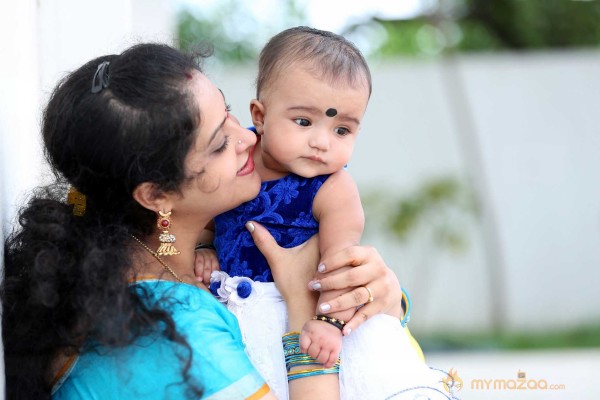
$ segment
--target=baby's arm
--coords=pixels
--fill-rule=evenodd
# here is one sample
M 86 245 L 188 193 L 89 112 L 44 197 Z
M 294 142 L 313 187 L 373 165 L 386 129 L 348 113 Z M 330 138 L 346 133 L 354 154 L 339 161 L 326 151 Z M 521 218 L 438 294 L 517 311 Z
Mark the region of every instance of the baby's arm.
M 365 218 L 357 186 L 347 171 L 341 170 L 329 177 L 322 186 L 314 199 L 313 212 L 319 223 L 319 248 L 322 259 L 348 247 L 360 244 L 360 240 L 364 229 Z M 319 300 L 319 304 L 325 302 L 349 291 L 343 290 L 327 291 L 322 293 Z M 343 312 L 325 315 L 348 321 L 355 313 L 351 310 Z M 339 273 L 351 267 L 347 267 L 343 269 L 337 269 L 333 274 Z
M 214 235 L 214 223 L 212 220 L 201 233 L 198 239 L 198 246 L 196 250 L 195 263 L 194 267 L 195 271 L 196 279 L 203 282 L 208 286 L 210 283 L 210 276 L 212 271 L 220 269 L 216 252 L 212 246 Z
M 322 259 L 338 251 L 354 245 L 358 245 L 364 228 L 364 215 L 358 190 L 350 174 L 346 170 L 342 170 L 329 177 L 318 191 L 313 204 L 313 214 L 319 222 L 319 247 Z M 342 331 L 325 321 L 308 321 L 303 330 L 303 339 L 308 345 L 308 353 L 327 366 L 331 366 L 338 357 L 341 346 Z M 345 321 L 350 320 L 354 314 L 353 310 L 328 314 L 326 310 L 317 310 L 316 314 L 326 316 Z M 321 292 L 318 304 L 326 302 L 350 290 L 346 289 Z M 344 271 L 350 267 L 339 269 L 331 273 L 336 274 Z

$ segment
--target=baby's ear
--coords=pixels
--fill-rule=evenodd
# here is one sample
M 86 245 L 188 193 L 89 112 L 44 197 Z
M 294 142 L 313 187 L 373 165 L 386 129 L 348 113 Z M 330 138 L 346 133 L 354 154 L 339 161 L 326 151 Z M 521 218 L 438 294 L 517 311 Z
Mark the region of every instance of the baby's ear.
M 265 109 L 263 103 L 262 103 L 256 99 L 253 99 L 250 104 L 250 111 L 253 124 L 258 134 L 262 135 L 264 131 L 264 123 Z

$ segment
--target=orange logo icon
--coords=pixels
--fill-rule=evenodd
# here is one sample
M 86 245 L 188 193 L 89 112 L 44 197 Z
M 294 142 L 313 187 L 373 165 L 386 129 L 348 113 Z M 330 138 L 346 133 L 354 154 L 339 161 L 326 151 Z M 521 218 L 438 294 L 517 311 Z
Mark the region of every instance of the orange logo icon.
M 456 370 L 453 367 L 447 374 L 446 378 L 442 379 L 443 386 L 448 393 L 453 393 L 462 389 L 463 385 L 463 381 L 458 375 Z

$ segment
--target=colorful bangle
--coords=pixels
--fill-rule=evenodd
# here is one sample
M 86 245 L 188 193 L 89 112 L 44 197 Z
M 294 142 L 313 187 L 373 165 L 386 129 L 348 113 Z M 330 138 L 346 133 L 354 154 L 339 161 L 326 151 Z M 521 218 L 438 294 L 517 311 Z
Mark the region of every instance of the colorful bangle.
M 291 332 L 286 334 L 282 337 L 282 341 L 285 358 L 286 366 L 288 373 L 288 381 L 300 378 L 318 375 L 327 374 L 339 373 L 339 369 L 342 361 L 338 358 L 338 359 L 332 368 L 322 368 L 322 364 L 317 361 L 305 353 L 301 353 L 299 345 L 300 332 Z M 300 366 L 307 366 L 309 365 L 320 365 L 320 368 L 308 369 L 290 372 L 292 368 Z
M 323 315 L 316 315 L 311 319 L 316 320 L 318 320 L 326 322 L 334 326 L 342 331 L 346 323 L 345 321 L 330 317 Z
M 299 338 L 299 332 L 292 332 L 287 334 L 282 337 L 282 341 L 286 365 L 286 369 L 289 371 L 292 367 L 303 365 L 318 365 L 319 363 L 313 358 L 304 353 L 300 353 Z
M 405 327 L 410 320 L 410 316 L 412 307 L 412 303 L 410 298 L 407 292 L 403 287 L 402 290 L 402 300 L 401 300 L 403 308 L 404 309 L 406 310 L 403 316 L 400 321 L 402 326 Z
M 288 381 L 294 380 L 300 378 L 308 377 L 312 376 L 330 374 L 339 374 L 339 366 L 337 363 L 334 367 L 328 368 L 319 368 L 303 370 L 300 371 L 288 372 Z

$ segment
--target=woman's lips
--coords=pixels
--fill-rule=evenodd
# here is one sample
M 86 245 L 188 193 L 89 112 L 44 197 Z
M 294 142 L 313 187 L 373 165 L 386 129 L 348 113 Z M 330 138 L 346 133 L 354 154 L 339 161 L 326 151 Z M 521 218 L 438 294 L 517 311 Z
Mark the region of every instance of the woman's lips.
M 253 155 L 255 148 L 255 146 L 250 149 L 248 158 L 246 162 L 242 168 L 237 172 L 237 176 L 244 176 L 249 174 L 253 172 L 254 170 L 254 166 Z

